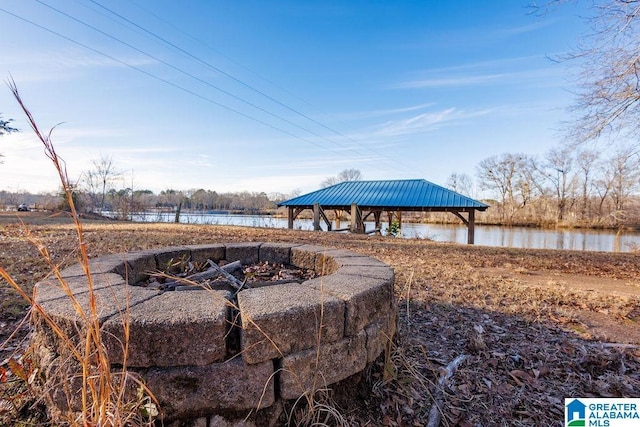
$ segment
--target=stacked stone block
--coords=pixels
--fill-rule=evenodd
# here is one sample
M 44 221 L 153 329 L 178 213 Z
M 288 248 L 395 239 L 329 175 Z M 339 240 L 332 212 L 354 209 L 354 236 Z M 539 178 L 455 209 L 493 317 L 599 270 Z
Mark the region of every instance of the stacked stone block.
M 294 399 L 342 380 L 361 371 L 384 351 L 395 333 L 394 276 L 392 268 L 377 260 L 348 251 L 290 243 L 231 243 L 174 247 L 105 256 L 91 260 L 90 270 L 105 346 L 115 373 L 123 364 L 131 372 L 137 372 L 158 400 L 164 421 L 185 420 L 247 412 L 272 406 L 279 399 Z M 179 259 L 201 264 L 209 260 L 241 261 L 245 265 L 259 262 L 282 263 L 315 270 L 319 277 L 300 283 L 288 283 L 243 290 L 235 297 L 228 291 L 198 290 L 167 292 L 141 286 L 152 272 L 170 272 Z M 81 340 L 82 320 L 56 280 L 44 280 L 36 285 L 36 301 L 75 343 Z M 39 360 L 48 374 L 49 404 L 65 406 L 64 399 L 52 398 L 61 379 L 56 379 L 53 367 L 59 367 L 70 356 L 67 347 L 42 318 L 36 318 L 33 341 L 38 347 Z M 89 310 L 89 282 L 82 266 L 76 265 L 62 271 L 62 275 L 83 310 Z M 239 334 L 240 354 L 230 351 L 230 338 Z M 124 354 L 124 323 L 129 329 L 128 354 Z M 71 408 L 59 407 L 59 411 L 78 410 L 73 403 Z

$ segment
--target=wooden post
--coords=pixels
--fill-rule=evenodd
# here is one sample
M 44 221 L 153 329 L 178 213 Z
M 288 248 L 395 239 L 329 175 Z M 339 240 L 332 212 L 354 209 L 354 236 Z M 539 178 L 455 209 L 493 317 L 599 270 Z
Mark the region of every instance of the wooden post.
M 356 203 L 352 203 L 351 208 L 350 221 L 351 219 L 350 230 L 351 232 L 356 233 L 357 231 L 357 213 L 358 209 Z
M 375 211 L 374 214 L 375 225 L 375 229 L 381 230 L 381 216 L 382 212 L 380 211 Z
M 468 244 L 472 245 L 474 244 L 475 222 L 475 209 L 471 209 L 468 214 Z
M 313 208 L 313 227 L 314 231 L 318 231 L 321 230 L 320 225 L 320 208 L 319 203 L 314 203 Z
M 332 229 L 332 224 L 330 220 L 328 218 L 321 206 L 318 206 L 318 211 L 320 216 L 324 221 L 327 227 L 327 231 L 331 231 Z
M 288 229 L 293 229 L 294 221 L 294 207 L 290 206 L 288 208 Z
M 350 231 L 356 233 L 364 233 L 365 229 L 361 211 L 356 203 L 352 203 L 351 208 L 351 222 Z
M 174 222 L 177 223 L 181 222 L 180 221 L 180 216 L 183 202 L 181 200 L 178 205 L 175 214 Z
M 399 229 L 402 230 L 402 211 L 398 211 L 397 213 L 398 223 Z

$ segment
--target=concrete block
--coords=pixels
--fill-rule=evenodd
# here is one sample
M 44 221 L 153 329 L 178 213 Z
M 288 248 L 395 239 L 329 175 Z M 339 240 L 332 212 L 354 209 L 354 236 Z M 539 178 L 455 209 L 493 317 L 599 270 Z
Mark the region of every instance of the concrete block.
M 239 261 L 244 265 L 246 265 L 258 263 L 259 259 L 259 249 L 262 243 L 231 243 L 225 244 L 226 250 L 226 259 L 228 262 Z
M 327 250 L 326 248 L 320 246 L 308 245 L 300 245 L 302 246 L 292 247 L 291 252 L 291 264 L 299 268 L 312 269 L 318 273 L 316 269 L 316 258 L 318 253 L 321 253 Z
M 155 252 L 156 265 L 158 270 L 167 273 L 173 274 L 182 272 L 187 262 L 190 261 L 191 255 L 191 251 L 188 247 L 182 246 L 177 247 L 168 247 L 162 248 Z
M 335 341 L 343 338 L 344 324 L 344 304 L 342 300 L 302 284 L 294 283 L 246 290 L 238 294 L 238 303 L 242 319 L 242 356 L 246 363 L 257 363 L 316 346 L 320 329 L 322 343 Z
M 277 264 L 291 264 L 291 250 L 292 246 L 300 246 L 298 245 L 293 245 L 289 243 L 265 243 L 260 246 L 259 254 L 259 258 L 260 262 L 266 262 Z
M 119 268 L 122 269 L 125 261 L 125 254 L 113 254 L 95 258 L 89 259 L 89 266 L 91 274 L 111 273 L 116 272 Z M 82 265 L 79 263 L 66 268 L 61 271 L 61 276 L 65 278 L 77 276 L 85 276 L 86 274 Z
M 333 261 L 338 267 L 349 266 L 358 266 L 381 267 L 388 267 L 388 265 L 374 258 L 366 256 L 364 256 L 338 255 L 340 256 L 333 256 Z
M 157 266 L 155 256 L 155 252 L 151 251 L 143 251 L 137 252 L 120 254 L 124 262 L 119 264 L 116 268 L 115 272 L 119 274 L 126 279 L 128 283 L 133 285 L 144 281 L 148 279 L 149 273 L 157 271 Z
M 282 370 L 280 376 L 280 396 L 285 399 L 296 399 L 304 393 L 309 393 L 344 379 L 364 369 L 367 363 L 366 340 L 365 332 L 361 331 L 357 336 L 348 338 L 335 342 L 322 345 L 319 350 L 313 349 L 288 355 L 282 359 Z
M 345 303 L 345 336 L 353 336 L 359 333 L 367 325 L 377 319 L 388 315 L 392 309 L 393 293 L 393 280 L 370 278 L 363 280 L 361 276 L 335 274 L 328 276 L 322 276 L 305 282 L 303 284 L 334 297 L 342 299 Z
M 367 357 L 367 363 L 371 363 L 387 349 L 392 341 L 395 334 L 396 320 L 395 315 L 384 317 L 370 324 L 365 328 Z
M 201 245 L 191 245 L 187 246 L 191 252 L 191 261 L 199 265 L 203 264 L 210 259 L 216 263 L 221 260 L 226 258 L 226 249 L 224 245 L 220 244 L 205 244 Z
M 218 363 L 197 367 L 155 368 L 149 370 L 146 378 L 148 387 L 159 401 L 161 410 L 173 419 L 202 417 L 226 410 L 239 411 L 264 408 L 272 405 L 275 400 L 275 396 L 273 376 L 273 364 L 271 360 L 259 364 L 245 365 L 239 357 L 222 363 Z
M 334 274 L 345 275 L 360 276 L 364 278 L 374 278 L 395 281 L 395 277 L 393 268 L 386 266 L 363 266 L 349 265 L 337 268 Z
M 223 360 L 226 353 L 225 337 L 227 332 L 227 317 L 229 293 L 225 291 L 214 291 L 194 290 L 185 292 L 166 292 L 130 308 L 128 315 L 129 339 L 128 367 L 156 367 L 193 365 L 200 366 Z M 105 322 L 103 329 L 105 333 L 105 343 L 112 363 L 123 364 L 123 318 L 113 317 Z
M 88 293 L 82 293 L 74 296 L 75 304 L 69 297 L 46 300 L 40 304 L 47 315 L 56 325 L 60 332 L 56 333 L 49 325 L 41 315 L 36 313 L 34 317 L 34 330 L 43 333 L 53 342 L 57 342 L 59 347 L 56 351 L 63 352 L 67 344 L 56 335 L 63 332 L 73 343 L 77 344 L 84 341 L 84 335 L 86 331 L 86 324 L 81 313 L 87 318 L 91 318 L 90 298 Z M 127 304 L 130 308 L 158 295 L 159 291 L 128 285 L 122 283 L 95 290 L 94 293 L 97 321 L 101 325 L 111 318 L 117 318 L 124 317 L 127 310 Z
M 342 249 L 326 249 L 323 251 L 318 253 L 316 257 L 316 271 L 320 274 L 325 275 L 334 274 L 341 265 L 340 263 L 336 261 L 338 258 L 363 257 L 367 258 L 363 255 Z
M 39 303 L 55 299 L 64 298 L 68 298 L 67 294 L 62 283 L 53 277 L 39 282 L 35 286 L 36 294 L 35 301 Z M 100 273 L 91 275 L 93 287 L 94 291 L 103 288 L 125 284 L 124 280 L 120 275 L 113 273 Z M 89 285 L 88 278 L 84 275 L 80 276 L 73 276 L 64 278 L 64 282 L 69 291 L 75 295 L 78 295 L 89 292 Z

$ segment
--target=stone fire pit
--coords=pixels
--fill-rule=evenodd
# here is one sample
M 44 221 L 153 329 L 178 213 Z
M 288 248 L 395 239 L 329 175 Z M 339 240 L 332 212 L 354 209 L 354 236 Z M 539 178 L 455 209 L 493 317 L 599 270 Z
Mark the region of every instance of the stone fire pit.
M 100 257 L 91 260 L 91 269 L 104 341 L 114 372 L 121 371 L 122 364 L 140 376 L 159 401 L 162 419 L 169 422 L 178 420 L 209 425 L 216 416 L 241 417 L 253 411 L 269 408 L 279 399 L 288 400 L 333 384 L 359 372 L 381 355 L 395 332 L 394 273 L 391 267 L 375 259 L 344 250 L 289 243 L 234 243 L 172 247 Z M 152 272 L 164 271 L 176 260 L 189 260 L 195 263 L 240 261 L 244 266 L 266 261 L 315 270 L 318 277 L 299 283 L 283 283 L 240 291 L 192 289 L 180 292 L 168 292 L 140 285 L 147 282 Z M 35 320 L 33 337 L 39 363 L 50 383 L 46 386 L 48 401 L 60 411 L 77 410 L 77 399 L 68 399 L 79 382 L 67 381 L 63 387 L 56 375 L 69 352 L 41 318 Z M 83 324 L 56 280 L 38 282 L 36 301 L 70 336 L 76 337 Z M 85 311 L 88 306 L 87 279 L 81 266 L 77 264 L 61 272 Z M 126 361 L 123 350 L 123 318 L 127 301 L 130 336 Z

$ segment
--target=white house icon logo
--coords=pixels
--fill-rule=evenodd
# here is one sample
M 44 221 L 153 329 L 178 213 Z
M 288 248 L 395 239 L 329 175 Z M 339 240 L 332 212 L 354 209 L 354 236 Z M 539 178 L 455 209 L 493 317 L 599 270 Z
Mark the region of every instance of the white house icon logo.
M 566 427 L 584 427 L 586 424 L 586 405 L 579 400 L 575 399 L 566 406 Z

